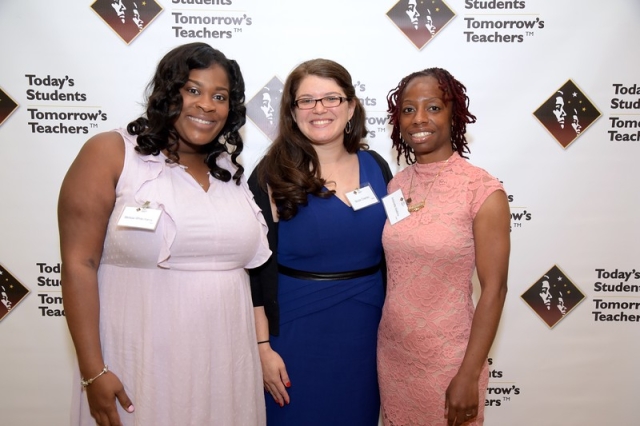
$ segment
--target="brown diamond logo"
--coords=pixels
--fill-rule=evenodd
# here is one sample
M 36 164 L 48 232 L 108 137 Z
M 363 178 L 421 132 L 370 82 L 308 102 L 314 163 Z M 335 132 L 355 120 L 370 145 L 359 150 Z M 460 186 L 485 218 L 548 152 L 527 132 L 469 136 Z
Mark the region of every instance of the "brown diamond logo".
M 520 296 L 548 326 L 552 328 L 574 309 L 585 297 L 584 295 L 558 267 L 554 266 L 526 291 Z
M 571 79 L 570 79 L 544 102 L 533 114 L 539 121 L 564 148 L 568 147 L 572 143 L 581 135 L 601 116 L 600 112 L 588 98 L 583 93 Z
M 130 44 L 159 14 L 164 9 L 152 0 L 96 0 L 91 7 L 103 20 L 107 24 L 116 32 L 125 43 Z
M 443 0 L 399 0 L 386 14 L 394 23 L 418 49 L 421 49 L 437 35 L 456 15 Z
M 15 101 L 0 88 L 0 125 L 2 125 L 7 118 L 17 109 L 18 105 Z
M 23 285 L 8 271 L 0 263 L 0 321 L 15 309 L 18 304 L 26 297 L 29 292 L 29 290 Z

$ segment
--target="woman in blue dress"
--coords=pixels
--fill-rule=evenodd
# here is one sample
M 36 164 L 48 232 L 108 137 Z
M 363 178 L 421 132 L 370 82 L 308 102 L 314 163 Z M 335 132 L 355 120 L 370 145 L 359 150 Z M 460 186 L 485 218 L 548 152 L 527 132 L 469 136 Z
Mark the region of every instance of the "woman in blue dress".
M 326 425 L 377 426 L 379 416 L 379 396 L 376 371 L 376 338 L 384 296 L 384 258 L 381 243 L 381 235 L 386 216 L 380 199 L 386 195 L 386 185 L 391 176 L 389 166 L 377 153 L 368 150 L 362 139 L 366 136 L 364 108 L 356 96 L 350 75 L 344 67 L 330 60 L 316 59 L 301 63 L 285 81 L 280 111 L 278 136 L 249 179 L 249 184 L 269 226 L 268 236 L 273 255 L 265 265 L 250 272 L 259 346 L 267 402 L 267 424 L 274 426 Z

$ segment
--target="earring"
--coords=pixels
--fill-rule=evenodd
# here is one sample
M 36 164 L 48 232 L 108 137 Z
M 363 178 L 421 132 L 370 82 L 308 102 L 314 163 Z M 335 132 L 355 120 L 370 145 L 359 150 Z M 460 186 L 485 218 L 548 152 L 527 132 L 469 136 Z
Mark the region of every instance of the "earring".
M 345 132 L 346 134 L 350 134 L 352 130 L 352 125 L 351 121 L 348 121 L 345 127 Z

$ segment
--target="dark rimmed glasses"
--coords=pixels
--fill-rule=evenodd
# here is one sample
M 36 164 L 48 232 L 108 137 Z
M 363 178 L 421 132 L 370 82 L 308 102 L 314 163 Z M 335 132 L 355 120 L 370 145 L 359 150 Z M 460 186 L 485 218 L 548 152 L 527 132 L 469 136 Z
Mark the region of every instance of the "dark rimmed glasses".
M 316 107 L 318 100 L 326 108 L 333 108 L 338 106 L 345 101 L 349 99 L 341 96 L 327 96 L 319 99 L 304 98 L 294 101 L 294 105 L 298 108 L 302 110 L 307 110 L 312 109 Z

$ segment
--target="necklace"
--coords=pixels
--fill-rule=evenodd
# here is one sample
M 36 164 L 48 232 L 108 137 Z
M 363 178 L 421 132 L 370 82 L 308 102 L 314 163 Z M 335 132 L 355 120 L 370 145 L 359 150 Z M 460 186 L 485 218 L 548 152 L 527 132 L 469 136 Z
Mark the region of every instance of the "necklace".
M 415 167 L 413 168 L 410 183 L 409 193 L 406 199 L 409 213 L 414 213 L 420 210 L 425 207 L 425 202 L 432 189 L 440 174 L 444 168 L 448 163 L 449 159 L 447 159 L 442 165 L 438 171 L 434 179 L 429 186 L 426 194 L 423 198 L 421 202 L 418 202 L 412 205 L 412 200 L 411 195 L 413 187 L 413 183 L 414 175 L 416 174 Z
M 186 166 L 179 164 L 180 168 L 181 168 L 187 173 L 194 179 L 196 183 L 198 183 L 200 187 L 204 189 L 205 185 L 204 183 L 200 183 L 202 182 L 190 171 L 188 166 Z M 206 175 L 207 177 L 207 182 L 208 180 L 209 173 L 208 171 Z

